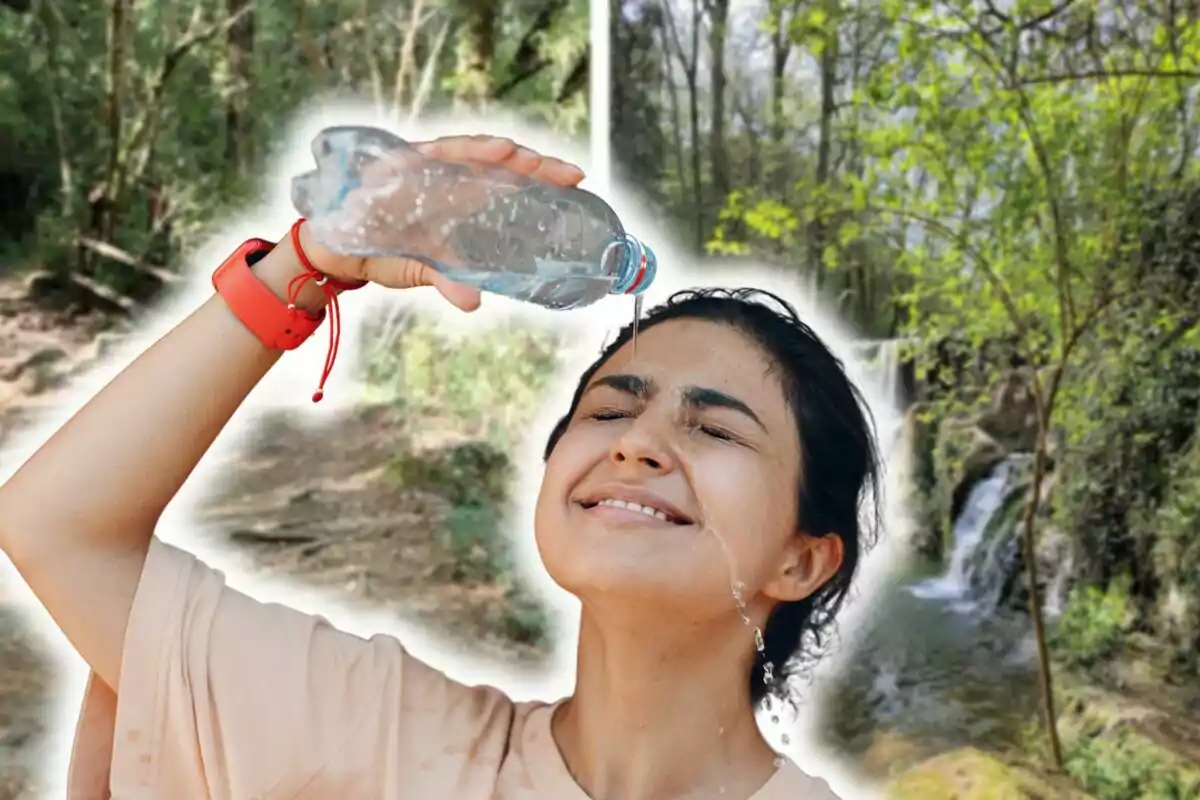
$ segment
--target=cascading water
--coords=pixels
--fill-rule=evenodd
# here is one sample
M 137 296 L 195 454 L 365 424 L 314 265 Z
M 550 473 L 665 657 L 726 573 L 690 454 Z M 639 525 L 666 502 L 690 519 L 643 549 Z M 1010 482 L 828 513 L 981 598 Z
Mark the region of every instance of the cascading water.
M 998 463 L 989 474 L 972 488 L 954 525 L 954 544 L 949 564 L 943 575 L 911 585 L 908 590 L 919 598 L 943 600 L 954 610 L 966 613 L 991 611 L 998 600 L 1016 545 L 1014 531 L 992 529 L 995 516 L 1001 509 L 1010 490 L 1016 467 L 1028 458 L 1024 455 L 1013 455 Z
M 1038 701 L 1037 677 L 1023 648 L 1029 629 L 1028 618 L 999 605 L 1000 592 L 1009 580 L 1019 542 L 1017 482 L 1027 455 L 1013 455 L 997 463 L 990 473 L 972 487 L 955 522 L 953 548 L 942 574 L 913 583 L 902 578 L 885 588 L 853 654 L 849 659 L 823 713 L 831 745 L 847 755 L 864 754 L 881 735 L 899 736 L 938 748 L 965 745 L 1006 747 L 1016 741 Z
M 898 339 L 856 341 L 852 346 L 856 357 L 863 366 L 866 377 L 881 399 L 898 409 L 903 409 L 908 403 L 904 387 L 902 369 L 902 347 L 905 341 Z

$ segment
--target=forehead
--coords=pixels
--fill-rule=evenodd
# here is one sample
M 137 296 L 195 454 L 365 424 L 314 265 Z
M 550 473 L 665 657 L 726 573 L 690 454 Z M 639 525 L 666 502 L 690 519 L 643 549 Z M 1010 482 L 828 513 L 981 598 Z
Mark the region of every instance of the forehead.
M 656 325 L 639 334 L 636 359 L 632 343 L 626 343 L 593 376 L 593 381 L 611 374 L 631 374 L 652 378 L 659 387 L 666 390 L 695 386 L 720 390 L 740 399 L 765 417 L 777 418 L 781 422 L 790 418 L 773 361 L 759 346 L 743 333 L 728 325 L 703 320 L 675 319 Z

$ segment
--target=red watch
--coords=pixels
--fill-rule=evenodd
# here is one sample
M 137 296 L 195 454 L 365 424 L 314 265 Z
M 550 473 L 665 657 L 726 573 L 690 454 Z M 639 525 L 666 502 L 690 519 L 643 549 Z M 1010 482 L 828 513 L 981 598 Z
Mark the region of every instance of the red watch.
M 251 267 L 269 253 L 276 245 L 270 241 L 254 238 L 242 243 L 215 271 L 212 278 L 214 287 L 232 313 L 268 348 L 282 350 L 295 349 L 314 333 L 325 318 L 324 308 L 314 314 L 302 311 L 286 303 L 254 275 Z
M 289 238 L 305 271 L 289 281 L 286 303 L 253 274 L 251 267 L 275 248 L 275 243 L 256 238 L 248 240 L 238 247 L 213 274 L 213 285 L 233 314 L 269 349 L 293 350 L 312 335 L 326 317 L 326 308 L 311 314 L 295 307 L 295 298 L 306 281 L 313 280 L 327 297 L 330 321 L 330 342 L 321 378 L 313 398 L 314 403 L 322 399 L 325 383 L 333 368 L 340 339 L 340 313 L 337 296 L 339 291 L 351 291 L 367 285 L 366 281 L 345 282 L 333 279 L 317 270 L 301 246 L 299 231 L 306 219 L 300 218 L 292 226 Z

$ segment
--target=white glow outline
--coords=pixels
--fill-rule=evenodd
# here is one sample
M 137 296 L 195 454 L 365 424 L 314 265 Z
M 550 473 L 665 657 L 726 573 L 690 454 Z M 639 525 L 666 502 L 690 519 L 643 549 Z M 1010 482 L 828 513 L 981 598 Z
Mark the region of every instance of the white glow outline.
M 511 321 L 569 331 L 572 340 L 561 359 L 567 366 L 554 381 L 515 460 L 521 472 L 514 488 L 513 538 L 518 567 L 531 589 L 543 598 L 560 634 L 544 671 L 535 674 L 470 654 L 466 646 L 417 624 L 395 619 L 394 612 L 331 596 L 327 590 L 303 587 L 292 579 L 256 573 L 245 550 L 218 544 L 193 517 L 196 503 L 213 490 L 223 461 L 236 455 L 255 436 L 254 425 L 264 413 L 286 410 L 294 420 L 336 432 L 337 414 L 353 407 L 363 392 L 347 370 L 360 340 L 360 325 L 348 325 L 343 332 L 343 352 L 322 404 L 309 401 L 322 366 L 326 341 L 321 332 L 299 350 L 287 354 L 239 410 L 163 516 L 157 535 L 224 571 L 230 586 L 266 602 L 277 602 L 326 617 L 335 626 L 360 635 L 391 634 L 400 639 L 408 651 L 462 682 L 495 684 L 516 699 L 556 699 L 572 691 L 579 603 L 553 583 L 539 561 L 533 541 L 533 510 L 541 477 L 541 449 L 555 422 L 567 408 L 582 366 L 591 362 L 615 329 L 629 321 L 631 300 L 617 297 L 570 313 L 549 311 L 489 294 L 481 310 L 469 316 L 449 307 L 431 288 L 393 294 L 373 287 L 343 296 L 344 319 L 354 321 L 382 305 L 411 307 L 433 316 L 448 333 L 479 335 L 486 327 Z M 371 124 L 392 129 L 413 140 L 453 133 L 489 133 L 510 137 L 537 150 L 571 160 L 608 182 L 607 149 L 597 164 L 580 145 L 524 123 L 511 114 L 421 120 L 418 124 L 397 126 L 362 104 L 322 100 L 299 114 L 268 173 L 269 196 L 257 210 L 231 212 L 204 243 L 186 255 L 189 279 L 104 360 L 75 381 L 61 403 L 28 429 L 14 432 L 0 454 L 0 480 L 6 481 L 33 452 L 128 364 L 211 295 L 210 270 L 242 241 L 253 236 L 283 238 L 295 216 L 288 198 L 289 177 L 312 167 L 308 143 L 321 128 L 335 124 Z M 679 268 L 696 260 L 668 238 L 660 221 L 658 232 L 633 225 L 635 234 L 655 250 L 661 266 L 655 284 L 646 294 L 647 309 L 677 290 L 697 286 L 751 286 L 772 291 L 794 303 L 807 322 L 843 360 L 863 390 L 881 434 L 898 429 L 901 413 L 864 382 L 864 366 L 854 360 L 849 332 L 806 293 L 797 277 L 763 265 L 711 258 L 688 270 Z M 40 637 L 60 676 L 45 714 L 47 756 L 32 779 L 51 796 L 64 795 L 70 748 L 88 669 L 5 558 L 0 558 L 0 581 L 34 635 Z M 855 629 L 892 572 L 903 563 L 908 526 L 898 503 L 888 501 L 884 519 L 900 521 L 863 560 L 853 599 L 838 617 L 845 646 L 818 665 L 807 693 L 815 702 L 853 643 Z M 771 743 L 808 773 L 823 777 L 843 799 L 879 797 L 878 787 L 858 774 L 853 764 L 815 746 L 812 724 L 794 726 L 787 748 L 768 730 Z M 605 197 L 623 220 L 660 220 L 661 216 L 626 189 L 613 184 Z M 881 445 L 889 465 L 889 490 L 904 469 L 887 436 Z M 593 57 L 608 50 L 607 33 L 592 39 Z

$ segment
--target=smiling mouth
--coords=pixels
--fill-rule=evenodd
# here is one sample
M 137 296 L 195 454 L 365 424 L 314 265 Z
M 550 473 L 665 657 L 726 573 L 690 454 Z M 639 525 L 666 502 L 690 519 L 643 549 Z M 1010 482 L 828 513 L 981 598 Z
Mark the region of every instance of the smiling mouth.
M 612 499 L 605 499 L 595 502 L 584 502 L 579 504 L 587 511 L 598 507 L 610 507 L 640 513 L 651 518 L 674 525 L 683 526 L 692 524 L 692 520 L 684 518 L 650 506 L 627 501 Z

